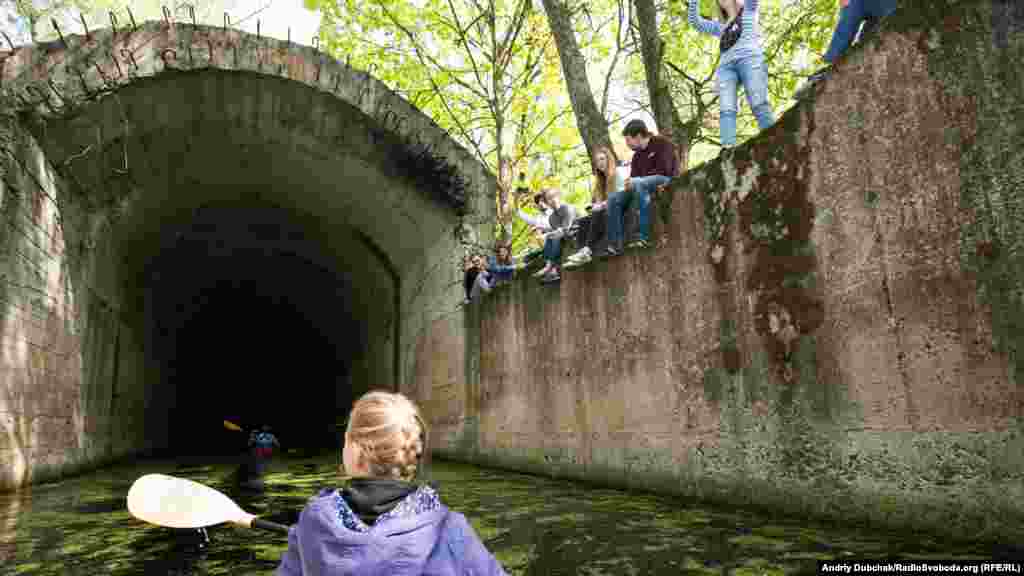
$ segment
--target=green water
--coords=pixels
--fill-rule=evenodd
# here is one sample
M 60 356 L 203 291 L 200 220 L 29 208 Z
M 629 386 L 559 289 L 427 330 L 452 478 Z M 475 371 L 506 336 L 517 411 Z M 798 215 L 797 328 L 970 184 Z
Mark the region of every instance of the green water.
M 982 544 L 941 542 L 922 534 L 869 532 L 793 519 L 772 518 L 738 510 L 710 509 L 674 498 L 636 494 L 458 464 L 434 462 L 432 475 L 446 504 L 465 515 L 511 575 L 754 574 L 816 573 L 815 559 L 881 557 L 991 559 L 995 550 Z M 229 480 L 233 465 L 144 460 L 12 494 L 0 494 L 0 574 L 65 575 L 173 575 L 272 574 L 288 542 L 283 535 L 225 525 L 209 528 L 211 544 L 201 550 L 192 531 L 179 531 L 146 525 L 129 516 L 124 501 L 132 481 L 145 473 L 158 472 L 193 479 L 229 493 L 244 509 L 280 523 L 293 523 L 306 500 L 320 488 L 335 484 L 337 457 L 310 459 L 289 458 L 276 461 L 267 476 L 267 493 L 250 497 L 234 491 Z

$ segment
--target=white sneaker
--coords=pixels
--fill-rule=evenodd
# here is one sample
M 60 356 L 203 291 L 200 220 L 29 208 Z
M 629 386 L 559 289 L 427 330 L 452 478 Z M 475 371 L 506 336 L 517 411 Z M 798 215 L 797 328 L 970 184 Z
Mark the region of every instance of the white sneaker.
M 567 268 L 576 268 L 584 265 L 588 263 L 592 260 L 592 255 L 589 247 L 585 247 L 571 256 L 565 266 Z

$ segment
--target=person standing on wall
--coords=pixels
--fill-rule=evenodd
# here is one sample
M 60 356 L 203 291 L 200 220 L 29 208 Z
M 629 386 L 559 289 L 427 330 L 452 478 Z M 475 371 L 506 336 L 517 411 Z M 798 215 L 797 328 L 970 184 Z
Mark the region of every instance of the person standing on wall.
M 719 10 L 725 24 L 702 18 L 698 12 L 698 0 L 688 0 L 688 23 L 702 33 L 719 37 L 720 57 L 717 72 L 720 107 L 720 143 L 723 148 L 730 148 L 736 145 L 736 122 L 738 107 L 738 87 L 742 84 L 749 104 L 761 130 L 765 130 L 776 122 L 768 97 L 768 76 L 758 22 L 759 0 L 718 0 Z
M 610 195 L 607 202 L 608 232 L 608 244 L 602 256 L 609 257 L 621 254 L 624 235 L 624 216 L 626 208 L 635 200 L 639 206 L 639 237 L 628 244 L 627 248 L 648 248 L 650 244 L 650 211 L 651 197 L 655 190 L 667 184 L 679 172 L 678 159 L 674 152 L 674 146 L 668 139 L 651 134 L 642 120 L 635 119 L 628 122 L 623 131 L 626 143 L 633 152 L 630 169 L 630 176 L 625 179 L 622 191 L 615 192 Z
M 859 33 L 861 38 L 875 28 L 881 20 L 893 12 L 897 6 L 897 0 L 840 0 L 841 7 L 838 21 L 828 48 L 822 59 L 827 63 L 825 67 L 809 77 L 806 84 L 799 89 L 795 95 L 798 99 L 806 97 L 813 86 L 828 76 L 837 59 L 845 53 Z

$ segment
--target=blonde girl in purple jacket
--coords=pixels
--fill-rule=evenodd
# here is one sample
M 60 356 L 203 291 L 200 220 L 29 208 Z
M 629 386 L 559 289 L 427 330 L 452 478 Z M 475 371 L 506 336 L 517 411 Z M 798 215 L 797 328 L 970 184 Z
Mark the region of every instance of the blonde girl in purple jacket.
M 289 533 L 289 545 L 276 572 L 276 576 L 399 576 L 444 575 L 503 576 L 507 573 L 487 550 L 465 517 L 448 509 L 430 486 L 415 483 L 427 456 L 427 426 L 417 407 L 404 395 L 382 391 L 371 391 L 355 402 L 346 429 L 343 456 L 344 470 L 351 479 L 349 488 L 324 490 L 310 501 Z

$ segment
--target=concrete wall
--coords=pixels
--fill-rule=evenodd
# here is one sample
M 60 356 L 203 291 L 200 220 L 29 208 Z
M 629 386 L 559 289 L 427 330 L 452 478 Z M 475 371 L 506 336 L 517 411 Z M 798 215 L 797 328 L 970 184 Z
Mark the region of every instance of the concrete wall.
M 69 230 L 90 225 L 88 221 L 75 217 L 75 209 L 58 210 L 57 200 L 67 195 L 67 186 L 53 171 L 34 139 L 7 116 L 0 125 L 0 190 L 4 220 L 2 224 L 2 302 L 0 398 L 0 483 L 0 489 L 55 477 L 58 473 L 105 461 L 145 446 L 146 439 L 140 424 L 144 406 L 143 389 L 125 391 L 124 382 L 138 373 L 139 367 L 131 362 L 118 366 L 118 358 L 138 344 L 131 330 L 125 328 L 114 305 L 117 297 L 92 281 L 91 259 L 114 256 L 110 253 L 75 253 L 69 238 L 80 234 Z
M 1022 340 L 1021 207 L 1024 67 L 1024 16 L 1006 31 L 1002 4 L 929 2 L 906 1 L 875 38 L 852 52 L 812 101 L 789 111 L 777 125 L 746 145 L 686 174 L 658 204 L 657 248 L 566 273 L 556 288 L 526 278 L 482 300 L 468 316 L 467 333 L 480 333 L 479 381 L 459 382 L 456 370 L 422 371 L 434 381 L 431 408 L 444 455 L 528 470 L 855 521 L 923 527 L 951 534 L 1018 539 L 1024 534 L 1024 389 L 1016 366 Z M 436 355 L 452 345 L 440 333 L 430 344 Z

